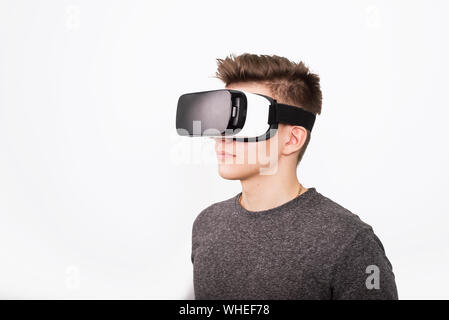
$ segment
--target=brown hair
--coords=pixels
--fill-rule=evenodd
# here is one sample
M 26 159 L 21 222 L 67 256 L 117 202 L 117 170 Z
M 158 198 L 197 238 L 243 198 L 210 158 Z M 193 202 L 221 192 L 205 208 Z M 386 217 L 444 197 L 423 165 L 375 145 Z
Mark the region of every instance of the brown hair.
M 232 54 L 224 59 L 217 59 L 217 65 L 216 78 L 220 79 L 227 85 L 237 82 L 260 82 L 266 85 L 272 93 L 274 98 L 289 104 L 295 105 L 315 114 L 321 114 L 322 96 L 320 85 L 320 79 L 318 75 L 310 72 L 309 68 L 305 66 L 303 62 L 294 63 L 286 58 L 275 55 L 258 55 L 245 53 L 237 56 Z M 299 164 L 309 143 L 310 139 L 310 133 L 307 129 L 307 135 L 306 140 L 299 153 L 298 160 Z

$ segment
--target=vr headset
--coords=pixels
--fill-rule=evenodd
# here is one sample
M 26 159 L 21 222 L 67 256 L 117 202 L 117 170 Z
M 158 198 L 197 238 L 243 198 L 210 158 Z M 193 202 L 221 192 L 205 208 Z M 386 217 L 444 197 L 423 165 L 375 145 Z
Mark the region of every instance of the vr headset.
M 267 140 L 276 134 L 279 123 L 301 126 L 311 131 L 315 121 L 315 114 L 298 107 L 279 103 L 271 97 L 260 94 L 256 94 L 243 91 L 226 89 L 214 90 L 183 94 L 179 98 L 177 106 L 176 123 L 176 128 L 179 135 L 192 137 L 196 136 L 223 137 L 243 142 L 254 142 Z

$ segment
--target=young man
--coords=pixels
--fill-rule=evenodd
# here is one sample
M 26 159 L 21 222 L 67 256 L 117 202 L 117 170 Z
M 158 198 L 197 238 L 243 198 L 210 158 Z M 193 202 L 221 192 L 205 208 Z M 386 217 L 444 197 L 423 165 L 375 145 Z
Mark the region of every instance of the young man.
M 302 157 L 310 139 L 310 132 L 302 126 L 280 124 L 275 136 L 265 141 L 253 142 L 240 142 L 227 138 L 215 138 L 219 173 L 222 178 L 241 181 L 242 191 L 231 198 L 214 204 L 203 210 L 195 219 L 192 230 L 192 255 L 195 299 L 397 299 L 398 295 L 391 264 L 385 254 L 383 246 L 371 227 L 354 214 L 321 194 L 314 187 L 306 188 L 297 180 L 297 166 Z M 243 54 L 218 60 L 217 77 L 225 83 L 227 89 L 234 89 L 271 96 L 279 102 L 300 107 L 315 114 L 320 114 L 322 97 L 318 76 L 310 72 L 302 62 L 295 63 L 278 56 Z M 267 156 L 275 170 L 266 171 L 266 162 L 259 160 Z M 256 161 L 249 161 L 250 154 L 258 154 Z

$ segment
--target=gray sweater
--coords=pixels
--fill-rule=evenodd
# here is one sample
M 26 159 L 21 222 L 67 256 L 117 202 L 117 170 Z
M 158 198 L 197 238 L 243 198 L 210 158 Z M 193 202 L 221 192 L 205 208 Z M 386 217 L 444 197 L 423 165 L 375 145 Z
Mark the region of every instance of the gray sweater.
M 203 210 L 195 219 L 192 230 L 192 247 L 191 258 L 193 265 L 193 275 L 195 299 L 375 299 L 398 299 L 397 289 L 391 263 L 386 256 L 382 244 L 369 225 L 363 222 L 359 217 L 318 192 L 313 188 L 309 188 L 306 192 L 294 199 L 275 208 L 257 212 L 248 211 L 238 203 L 239 193 L 231 198 L 214 204 Z

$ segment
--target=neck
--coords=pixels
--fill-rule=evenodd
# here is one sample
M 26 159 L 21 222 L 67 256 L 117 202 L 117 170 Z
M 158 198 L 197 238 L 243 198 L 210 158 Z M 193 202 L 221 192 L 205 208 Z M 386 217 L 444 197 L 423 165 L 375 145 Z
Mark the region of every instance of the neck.
M 289 170 L 283 169 L 279 165 L 277 172 L 271 175 L 263 175 L 257 174 L 248 178 L 241 180 L 242 190 L 241 205 L 246 209 L 250 211 L 262 211 L 277 207 L 293 199 L 298 196 L 298 192 L 301 188 L 301 194 L 308 190 L 301 186 L 296 174 L 296 170 L 291 169 Z

